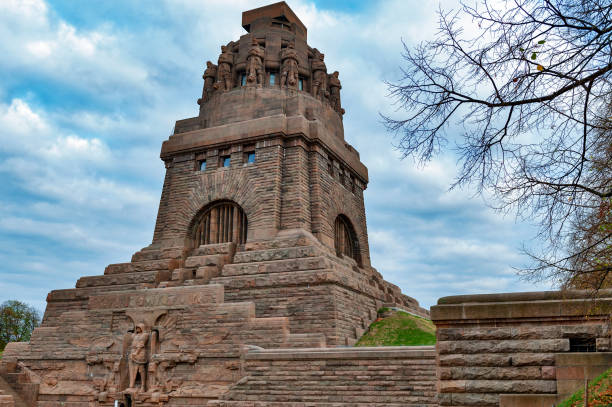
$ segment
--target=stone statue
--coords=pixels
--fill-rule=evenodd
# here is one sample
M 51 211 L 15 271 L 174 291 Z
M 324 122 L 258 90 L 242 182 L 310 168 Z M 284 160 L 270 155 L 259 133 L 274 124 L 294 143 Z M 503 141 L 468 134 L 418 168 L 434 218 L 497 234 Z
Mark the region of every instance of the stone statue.
M 214 87 L 223 91 L 229 91 L 232 87 L 232 75 L 233 59 L 233 55 L 230 49 L 226 46 L 221 46 L 221 53 L 218 59 L 217 78 L 217 82 Z
M 281 76 L 280 85 L 281 89 L 286 88 L 296 89 L 298 84 L 298 59 L 297 54 L 294 43 L 290 42 L 287 47 L 281 51 L 281 60 L 282 64 L 281 71 Z
M 329 75 L 328 80 L 329 89 L 330 89 L 329 93 L 330 103 L 333 109 L 339 113 L 344 115 L 345 111 L 341 106 L 340 93 L 341 83 L 339 79 L 339 72 L 335 71 L 332 75 Z
M 327 75 L 326 66 L 324 62 L 324 54 L 320 53 L 319 51 L 315 51 L 314 60 L 313 58 L 312 65 L 313 78 L 312 91 L 314 97 L 321 98 L 328 97 L 327 86 Z
M 140 372 L 141 384 L 141 391 L 146 392 L 147 368 L 149 353 L 147 347 L 149 340 L 149 333 L 145 332 L 144 324 L 136 324 L 135 333 L 132 334 L 132 340 L 128 362 L 129 372 L 129 388 L 134 389 L 137 376 Z
M 247 63 L 247 83 L 255 83 L 259 85 L 263 85 L 264 71 L 264 57 L 265 53 L 264 49 L 260 46 L 256 38 L 254 36 L 252 39 L 252 44 L 248 52 Z
M 214 86 L 217 76 L 217 65 L 213 64 L 211 61 L 207 61 L 207 67 L 203 75 L 204 82 L 204 86 L 202 98 L 200 104 L 208 101 L 211 97 L 214 90 Z

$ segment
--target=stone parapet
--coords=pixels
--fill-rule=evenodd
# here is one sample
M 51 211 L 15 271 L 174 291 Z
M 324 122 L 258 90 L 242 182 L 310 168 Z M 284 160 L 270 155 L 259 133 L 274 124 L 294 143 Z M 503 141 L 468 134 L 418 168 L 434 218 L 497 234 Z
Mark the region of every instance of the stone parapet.
M 563 382 L 565 360 L 579 358 L 579 351 L 608 351 L 611 333 L 609 312 L 612 308 L 612 290 L 602 290 L 596 302 L 586 291 L 516 293 L 454 296 L 441 298 L 431 310 L 431 317 L 437 328 L 437 374 L 440 406 L 503 406 L 540 405 L 575 390 L 576 382 Z M 515 402 L 520 404 L 499 404 L 502 399 L 506 403 Z M 607 358 L 603 352 L 599 358 Z

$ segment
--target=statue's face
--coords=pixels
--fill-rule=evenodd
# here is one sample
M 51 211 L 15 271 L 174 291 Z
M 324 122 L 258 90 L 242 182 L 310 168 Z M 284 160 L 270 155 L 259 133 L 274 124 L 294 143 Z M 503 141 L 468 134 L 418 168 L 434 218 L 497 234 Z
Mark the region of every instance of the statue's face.
M 211 61 L 207 61 L 207 67 L 210 68 L 211 68 L 212 64 L 212 62 Z
M 227 47 L 225 46 L 221 46 L 221 50 L 224 54 L 226 51 Z
M 325 60 L 324 59 L 324 54 L 321 53 L 320 56 L 321 61 Z
M 138 334 L 142 333 L 142 329 L 140 327 L 136 327 L 136 333 Z

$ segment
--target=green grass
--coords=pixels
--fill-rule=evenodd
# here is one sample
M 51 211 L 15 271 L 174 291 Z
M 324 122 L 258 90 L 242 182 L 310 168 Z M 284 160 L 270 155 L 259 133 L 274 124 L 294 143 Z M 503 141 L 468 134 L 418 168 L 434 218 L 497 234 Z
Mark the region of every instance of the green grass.
M 435 330 L 435 326 L 430 320 L 409 314 L 405 312 L 399 311 L 386 318 L 380 319 L 371 324 L 367 332 L 358 341 L 355 346 L 371 347 L 374 346 L 408 346 L 433 345 L 436 343 Z M 380 309 L 379 314 L 388 310 Z
M 612 367 L 589 383 L 589 406 L 595 407 L 598 406 L 612 406 Z M 559 404 L 558 407 L 581 407 L 584 403 L 584 389 L 581 389 Z

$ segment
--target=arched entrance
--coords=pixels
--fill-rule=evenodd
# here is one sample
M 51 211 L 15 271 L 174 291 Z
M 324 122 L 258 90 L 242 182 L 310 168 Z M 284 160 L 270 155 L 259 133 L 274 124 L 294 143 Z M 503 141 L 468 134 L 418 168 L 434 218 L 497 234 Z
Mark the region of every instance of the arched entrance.
M 361 259 L 358 240 L 353 227 L 349 219 L 344 215 L 341 214 L 336 217 L 334 229 L 334 240 L 336 253 L 339 257 L 346 256 L 354 259 L 358 265 L 361 265 Z
M 205 207 L 194 226 L 193 232 L 194 246 L 231 242 L 238 244 L 243 244 L 246 242 L 248 223 L 246 215 L 240 206 L 233 202 L 229 201 L 216 201 Z

